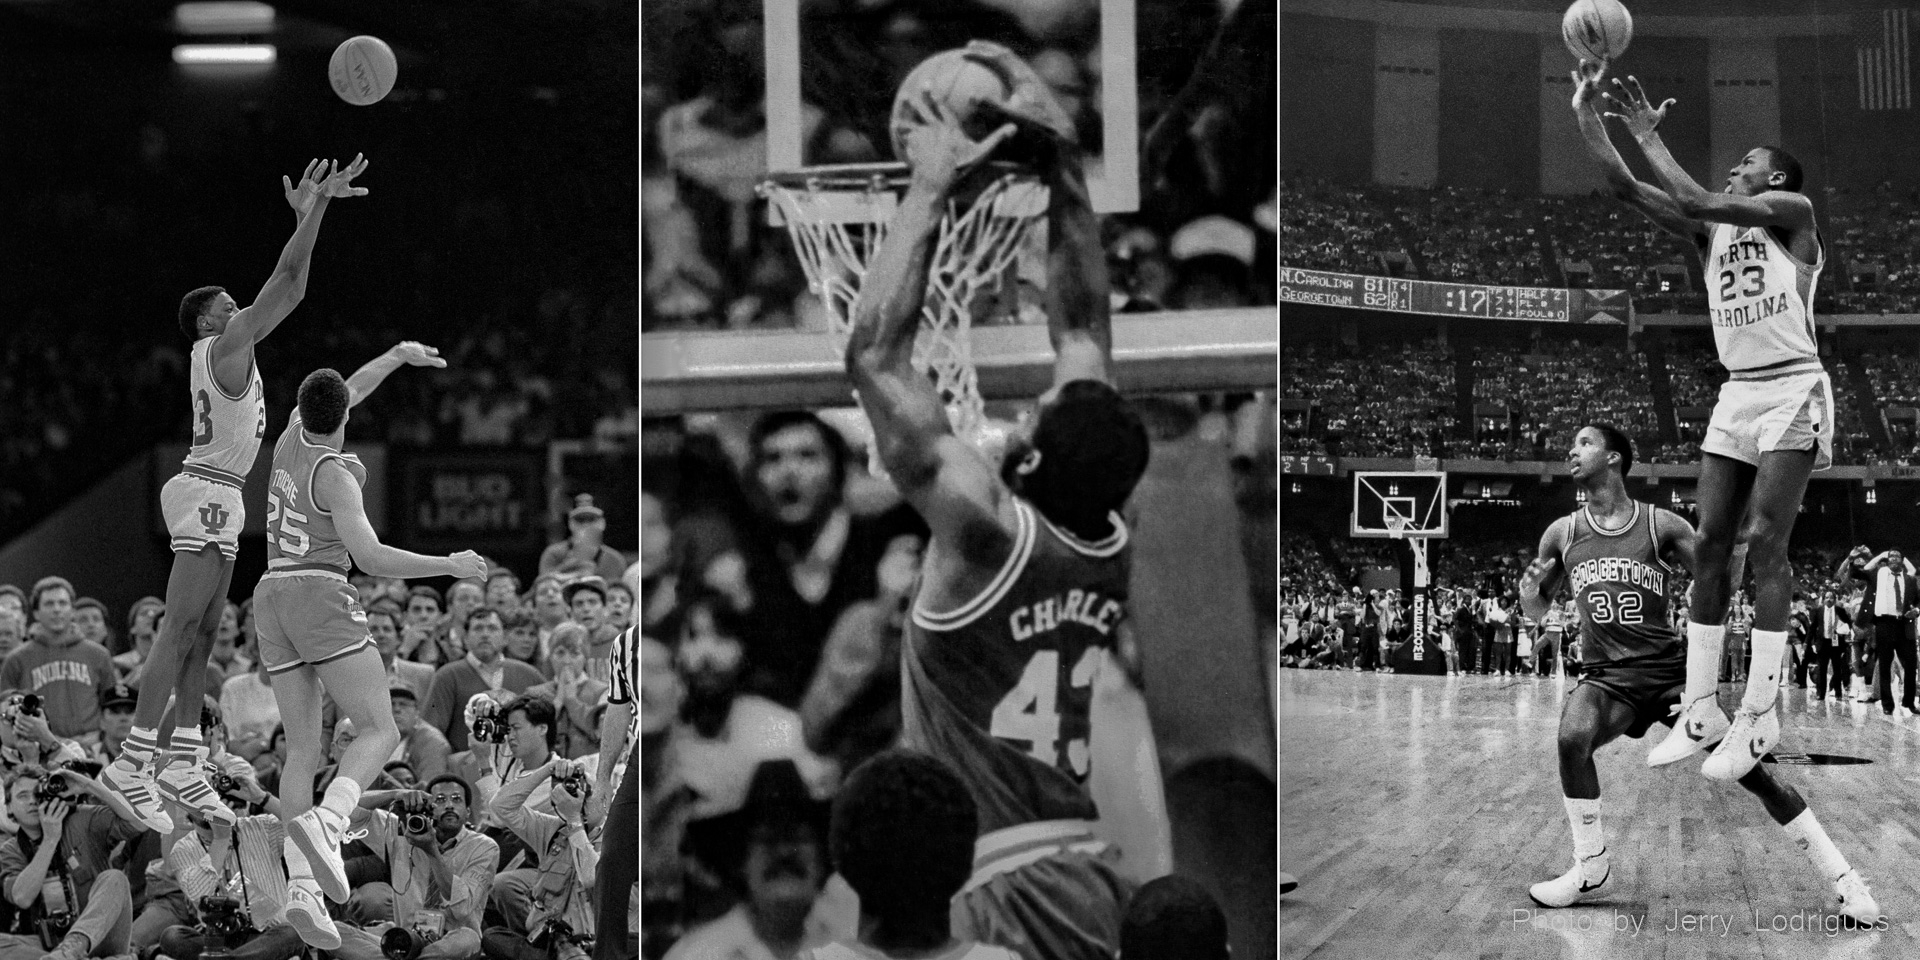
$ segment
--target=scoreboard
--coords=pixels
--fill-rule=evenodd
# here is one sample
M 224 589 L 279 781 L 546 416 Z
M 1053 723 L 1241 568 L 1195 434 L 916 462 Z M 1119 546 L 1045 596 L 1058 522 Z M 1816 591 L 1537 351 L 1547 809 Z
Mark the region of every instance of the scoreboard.
M 1624 323 L 1631 304 L 1626 291 L 1497 286 L 1433 282 L 1380 276 L 1362 276 L 1284 267 L 1279 270 L 1278 300 L 1282 303 L 1296 303 L 1439 316 L 1456 316 L 1503 320 L 1587 323 Z

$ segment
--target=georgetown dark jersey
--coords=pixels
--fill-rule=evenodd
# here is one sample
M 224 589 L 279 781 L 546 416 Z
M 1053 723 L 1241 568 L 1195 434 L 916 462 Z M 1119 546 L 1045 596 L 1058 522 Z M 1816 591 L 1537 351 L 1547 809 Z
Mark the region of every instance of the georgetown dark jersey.
M 902 653 L 902 743 L 951 763 L 977 800 L 981 834 L 1024 823 L 1061 819 L 1096 819 L 1097 813 L 1087 790 L 1092 683 L 1105 651 L 1112 649 L 1126 610 L 1130 556 L 1125 525 L 1115 516 L 1113 534 L 1098 542 L 1086 542 L 1052 525 L 1029 504 L 1016 499 L 1017 527 L 1012 555 L 981 594 L 955 610 L 935 613 L 916 601 Z
M 1667 581 L 1673 569 L 1660 559 L 1655 524 L 1655 507 L 1635 501 L 1633 517 L 1617 530 L 1609 530 L 1596 523 L 1586 508 L 1571 515 L 1571 534 L 1563 555 L 1568 587 L 1581 611 L 1580 651 L 1582 663 L 1603 663 L 1672 653 L 1681 640 L 1671 625 Z

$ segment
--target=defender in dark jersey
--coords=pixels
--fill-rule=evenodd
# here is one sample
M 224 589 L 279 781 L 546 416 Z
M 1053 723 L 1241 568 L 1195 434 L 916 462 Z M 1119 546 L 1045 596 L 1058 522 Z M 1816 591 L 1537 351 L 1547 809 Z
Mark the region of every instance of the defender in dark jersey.
M 1554 594 L 1564 582 L 1581 614 L 1580 653 L 1584 674 L 1565 699 L 1557 745 L 1564 800 L 1574 839 L 1575 867 L 1565 875 L 1530 887 L 1531 899 L 1545 907 L 1567 907 L 1603 887 L 1611 872 L 1600 816 L 1600 787 L 1593 751 L 1624 734 L 1637 738 L 1679 712 L 1686 683 L 1686 650 L 1680 634 L 1670 625 L 1668 577 L 1677 564 L 1692 568 L 1696 533 L 1683 517 L 1628 498 L 1624 478 L 1633 461 L 1632 442 L 1616 428 L 1603 424 L 1584 427 L 1576 435 L 1569 457 L 1570 474 L 1587 495 L 1586 507 L 1550 525 L 1521 581 L 1521 598 L 1529 617 L 1543 618 Z M 1842 913 L 1865 925 L 1880 921 L 1880 913 L 1864 878 L 1838 852 L 1800 794 L 1757 764 L 1736 781 L 1759 798 L 1769 814 L 1806 853 L 1840 897 Z
M 968 55 L 1003 77 L 1013 91 L 1008 124 L 977 144 L 964 136 L 956 119 L 922 90 L 909 101 L 910 128 L 904 131 L 912 183 L 866 276 L 846 360 L 887 471 L 932 531 L 903 653 L 903 746 L 930 753 L 957 769 L 980 812 L 973 875 L 954 902 L 954 935 L 1050 960 L 1111 960 L 1129 887 L 1114 869 L 1115 854 L 1092 834 L 1097 811 L 1088 790 L 1091 701 L 1097 675 L 1125 626 L 1128 596 L 1127 530 L 1118 513 L 1146 468 L 1149 446 L 1144 426 L 1111 384 L 1111 347 L 1105 264 L 1069 122 L 1038 77 L 1005 48 L 975 43 Z M 1041 168 L 1049 193 L 1049 330 L 1056 354 L 1054 382 L 1030 427 L 1013 437 L 998 471 L 979 450 L 955 435 L 932 383 L 911 365 L 935 228 L 961 173 L 1016 131 L 1016 123 L 1044 131 L 1052 156 Z

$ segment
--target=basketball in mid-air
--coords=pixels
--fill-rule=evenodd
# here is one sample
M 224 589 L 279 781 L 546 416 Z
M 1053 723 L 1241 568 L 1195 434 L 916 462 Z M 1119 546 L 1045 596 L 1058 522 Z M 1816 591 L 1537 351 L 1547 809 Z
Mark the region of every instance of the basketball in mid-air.
M 1632 38 L 1632 18 L 1627 9 L 1617 0 L 1575 0 L 1563 15 L 1562 34 L 1564 42 L 1576 58 L 1597 62 L 1614 60 L 1625 52 Z
M 965 56 L 965 49 L 952 49 L 933 55 L 914 68 L 900 86 L 894 101 L 889 126 L 895 159 L 905 161 L 905 134 L 915 123 L 915 116 L 908 108 L 909 101 L 927 92 L 938 102 L 944 105 L 958 118 L 965 133 L 975 140 L 985 139 L 1000 124 L 976 108 L 981 101 L 1004 104 L 1012 93 L 993 69 Z
M 373 36 L 361 35 L 346 40 L 337 48 L 330 59 L 328 71 L 332 88 L 340 98 L 355 106 L 368 106 L 381 100 L 391 91 L 397 78 L 397 61 L 391 48 L 383 41 Z

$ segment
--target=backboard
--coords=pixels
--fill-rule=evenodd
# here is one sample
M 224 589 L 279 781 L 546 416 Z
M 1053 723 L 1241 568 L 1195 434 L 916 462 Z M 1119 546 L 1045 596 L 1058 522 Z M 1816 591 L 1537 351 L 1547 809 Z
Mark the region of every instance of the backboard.
M 1093 208 L 1098 214 L 1138 210 L 1140 137 L 1135 0 L 1107 0 L 1026 4 L 994 3 L 895 5 L 839 5 L 801 0 L 764 0 L 767 170 L 776 173 L 837 163 L 894 160 L 886 123 L 899 83 L 910 69 L 930 55 L 979 39 L 999 41 L 1021 53 L 1062 97 L 1063 105 L 1076 118 L 1087 153 L 1088 185 Z M 863 143 L 869 155 L 847 155 Z
M 1353 503 L 1349 535 L 1358 538 L 1390 538 L 1389 518 L 1400 518 L 1407 522 L 1405 536 L 1409 538 L 1446 538 L 1449 534 L 1449 512 L 1446 504 L 1447 474 L 1441 471 L 1354 471 L 1353 476 Z

